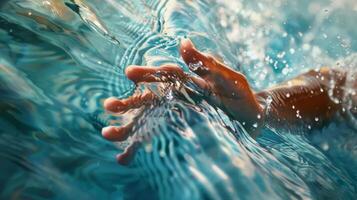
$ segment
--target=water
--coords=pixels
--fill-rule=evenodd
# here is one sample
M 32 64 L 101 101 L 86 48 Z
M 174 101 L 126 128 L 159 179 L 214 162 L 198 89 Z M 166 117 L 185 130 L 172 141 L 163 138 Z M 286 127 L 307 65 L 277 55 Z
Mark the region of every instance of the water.
M 356 131 L 350 128 L 347 123 L 333 123 L 322 131 L 307 135 L 297 130 L 283 131 L 265 127 L 262 134 L 256 141 L 250 138 L 238 122 L 230 121 L 225 114 L 204 103 L 193 105 L 176 98 L 169 100 L 165 98 L 146 111 L 139 120 L 132 139 L 146 138 L 129 168 L 117 165 L 114 156 L 123 150 L 128 143 L 113 144 L 104 140 L 100 133 L 101 128 L 112 123 L 123 124 L 128 121 L 124 118 L 115 118 L 104 113 L 101 102 L 109 96 L 126 97 L 134 92 L 134 85 L 122 74 L 126 66 L 131 64 L 156 66 L 165 63 L 175 63 L 187 70 L 177 51 L 180 38 L 190 37 L 200 50 L 212 53 L 226 62 L 229 66 L 246 74 L 255 90 L 259 90 L 294 76 L 308 69 L 327 65 L 353 69 L 356 65 L 357 33 L 355 22 L 357 15 L 357 3 L 352 0 L 331 1 L 325 0 L 288 1 L 284 0 L 247 1 L 201 1 L 80 0 L 71 1 L 51 0 L 2 0 L 0 7 L 0 199 L 239 199 L 357 199 L 357 142 Z

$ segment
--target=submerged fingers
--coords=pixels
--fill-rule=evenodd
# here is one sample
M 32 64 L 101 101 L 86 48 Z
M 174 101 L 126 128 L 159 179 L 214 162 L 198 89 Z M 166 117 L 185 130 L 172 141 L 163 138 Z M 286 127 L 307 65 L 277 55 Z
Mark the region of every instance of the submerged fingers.
M 175 65 L 164 65 L 159 67 L 143 66 L 134 66 L 128 66 L 125 71 L 126 76 L 136 84 L 140 83 L 163 82 L 184 81 L 189 79 L 203 90 L 210 90 L 210 87 L 206 80 L 200 77 L 188 77 L 180 67 Z M 190 40 L 184 40 L 181 45 L 181 54 L 184 60 L 193 72 L 200 76 L 204 76 L 208 70 L 204 68 L 200 67 L 195 68 L 195 64 L 208 67 L 210 69 L 215 67 L 216 61 L 210 56 L 208 56 L 200 52 L 195 48 Z M 147 91 L 142 94 L 130 97 L 126 99 L 109 98 L 104 101 L 104 108 L 108 111 L 116 113 L 125 112 L 131 109 L 139 108 L 152 102 L 157 97 L 152 91 Z M 124 141 L 128 139 L 133 130 L 133 126 L 137 122 L 133 121 L 126 125 L 122 126 L 110 126 L 103 128 L 102 133 L 103 137 L 111 141 Z M 117 160 L 119 164 L 126 165 L 130 163 L 140 145 L 140 142 L 134 142 L 127 147 L 123 153 L 117 155 Z
M 109 126 L 102 129 L 102 134 L 104 138 L 110 141 L 123 141 L 127 139 L 130 135 L 130 133 L 133 127 L 133 122 L 123 126 Z
M 152 92 L 148 90 L 143 93 L 138 95 L 132 96 L 126 99 L 119 99 L 112 97 L 109 98 L 104 101 L 104 106 L 105 110 L 115 113 L 129 111 L 127 110 L 138 108 L 148 103 L 153 101 L 156 97 L 156 95 Z
M 105 110 L 112 112 L 120 112 L 126 108 L 127 104 L 127 103 L 122 100 L 120 100 L 114 97 L 109 97 L 111 98 L 107 98 L 104 102 L 104 106 Z
M 122 165 L 128 165 L 133 159 L 138 148 L 140 144 L 139 142 L 134 142 L 128 146 L 124 151 L 123 153 L 119 154 L 116 156 L 117 160 L 118 163 Z
M 133 66 L 128 66 L 125 71 L 126 76 L 135 83 L 148 82 L 168 82 L 173 80 L 171 79 L 180 79 L 180 80 L 184 79 L 186 75 L 185 74 L 183 70 L 178 66 L 174 65 L 163 65 L 159 67 L 147 66 L 141 66 L 131 65 Z

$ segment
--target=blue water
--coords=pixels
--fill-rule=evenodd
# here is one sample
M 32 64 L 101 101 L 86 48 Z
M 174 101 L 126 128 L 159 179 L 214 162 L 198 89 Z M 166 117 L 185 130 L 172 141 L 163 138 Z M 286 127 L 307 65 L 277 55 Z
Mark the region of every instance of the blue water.
M 357 3 L 353 0 L 330 1 L 326 0 L 267 0 L 263 1 L 253 0 L 232 1 L 228 0 L 207 1 L 151 0 L 1 0 L 0 5 L 0 199 L 274 199 L 357 199 L 357 132 L 344 122 L 335 123 L 310 135 L 298 130 L 283 131 L 265 127 L 257 140 L 252 140 L 237 121 L 230 121 L 224 113 L 203 102 L 193 106 L 176 98 L 165 97 L 152 108 L 146 110 L 139 120 L 132 137 L 126 142 L 114 144 L 103 139 L 100 132 L 102 127 L 111 124 L 126 124 L 126 118 L 110 116 L 103 111 L 102 101 L 109 96 L 126 97 L 134 92 L 135 87 L 123 74 L 125 67 L 131 64 L 156 66 L 165 63 L 175 63 L 187 70 L 178 53 L 179 40 L 183 37 L 190 37 L 200 50 L 211 53 L 225 61 L 231 67 L 244 73 L 257 91 L 292 77 L 309 69 L 326 65 L 352 70 L 356 67 L 357 49 Z M 139 138 L 145 138 L 130 167 L 116 164 L 115 155 L 121 152 L 130 142 Z

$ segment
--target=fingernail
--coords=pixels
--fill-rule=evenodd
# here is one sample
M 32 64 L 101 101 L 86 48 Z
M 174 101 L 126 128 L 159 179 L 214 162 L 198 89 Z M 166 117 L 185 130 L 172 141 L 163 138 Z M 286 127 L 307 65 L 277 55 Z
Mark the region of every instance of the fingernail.
M 113 126 L 109 126 L 102 128 L 102 132 L 101 132 L 103 137 L 108 138 L 110 135 L 110 130 L 112 127 Z

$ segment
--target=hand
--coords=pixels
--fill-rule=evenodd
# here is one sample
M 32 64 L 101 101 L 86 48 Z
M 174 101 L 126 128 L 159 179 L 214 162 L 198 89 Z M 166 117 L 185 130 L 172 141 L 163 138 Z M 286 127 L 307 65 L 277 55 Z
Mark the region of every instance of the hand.
M 190 75 L 182 70 L 179 66 L 173 65 L 164 65 L 159 67 L 141 66 L 128 66 L 125 71 L 126 76 L 136 84 L 142 84 L 154 82 L 164 82 L 175 83 L 178 81 L 184 83 L 191 81 L 204 91 L 204 98 L 212 105 L 218 107 L 227 113 L 232 118 L 242 121 L 248 127 L 252 128 L 258 115 L 262 112 L 255 99 L 246 79 L 242 74 L 231 69 L 211 56 L 200 52 L 196 49 L 191 41 L 187 39 L 183 39 L 181 43 L 180 52 L 184 61 L 196 75 Z M 112 97 L 105 100 L 104 104 L 105 110 L 115 113 L 122 113 L 134 109 L 145 109 L 145 107 L 151 105 L 153 101 L 159 97 L 149 90 L 147 90 L 141 94 L 135 95 L 128 98 L 120 100 Z M 124 141 L 129 137 L 136 120 L 135 116 L 133 121 L 120 127 L 110 126 L 103 128 L 102 134 L 107 140 L 114 141 Z M 136 142 L 128 146 L 124 153 L 118 155 L 117 159 L 120 164 L 128 164 L 133 156 L 138 145 Z M 193 94 L 189 90 L 188 93 Z

